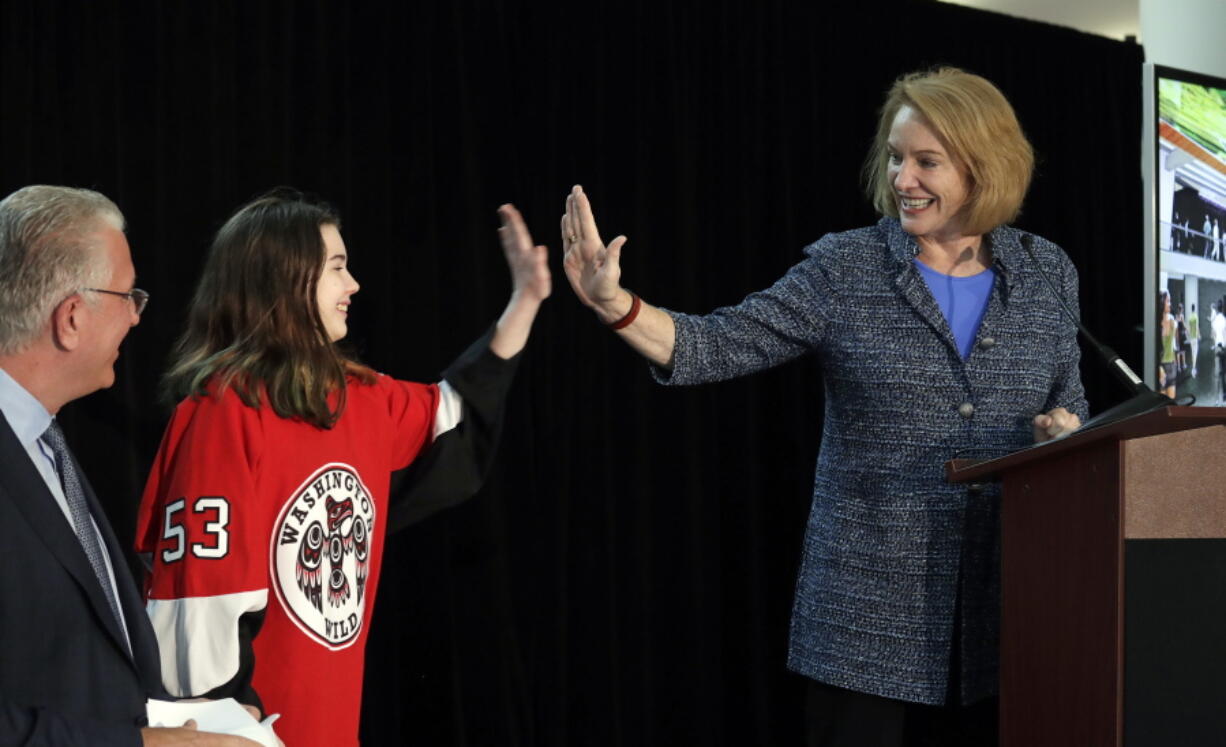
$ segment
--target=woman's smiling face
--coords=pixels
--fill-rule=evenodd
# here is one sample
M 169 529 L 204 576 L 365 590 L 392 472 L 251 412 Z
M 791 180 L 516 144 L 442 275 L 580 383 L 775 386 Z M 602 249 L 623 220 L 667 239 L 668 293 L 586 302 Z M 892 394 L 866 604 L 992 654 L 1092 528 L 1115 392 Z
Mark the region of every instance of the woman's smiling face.
M 888 176 L 893 187 L 902 229 L 913 235 L 941 241 L 961 237 L 965 219 L 962 213 L 969 195 L 969 185 L 961 164 L 952 157 L 921 114 L 912 107 L 903 105 L 894 118 L 888 139 L 889 155 Z

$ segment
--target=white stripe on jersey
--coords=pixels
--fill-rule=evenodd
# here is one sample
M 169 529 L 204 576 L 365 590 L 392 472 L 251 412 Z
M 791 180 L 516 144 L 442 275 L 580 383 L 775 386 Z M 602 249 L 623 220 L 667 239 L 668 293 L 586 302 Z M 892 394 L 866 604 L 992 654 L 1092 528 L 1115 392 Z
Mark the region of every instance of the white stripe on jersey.
M 437 439 L 442 433 L 454 429 L 462 421 L 463 413 L 463 399 L 446 380 L 439 381 L 440 400 L 437 408 L 433 430 L 432 438 Z
M 238 672 L 240 661 L 240 644 L 238 634 L 238 620 L 244 614 L 265 609 L 267 605 L 268 589 L 204 597 L 190 597 L 170 600 L 150 599 L 147 603 L 147 611 L 159 642 L 163 684 L 172 695 L 182 697 L 201 695 L 230 681 Z

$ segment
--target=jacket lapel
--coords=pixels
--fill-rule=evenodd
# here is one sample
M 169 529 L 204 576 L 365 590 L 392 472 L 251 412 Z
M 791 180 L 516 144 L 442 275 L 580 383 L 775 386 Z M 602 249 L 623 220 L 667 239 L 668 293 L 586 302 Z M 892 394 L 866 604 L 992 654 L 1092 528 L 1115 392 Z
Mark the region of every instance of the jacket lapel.
M 31 530 L 82 589 L 89 600 L 95 614 L 116 644 L 128 656 L 128 648 L 78 538 L 35 467 L 30 461 L 28 453 L 17 439 L 7 421 L 0 414 L 0 455 L 7 470 L 7 481 L 0 484 L 0 490 L 25 518 Z M 86 487 L 87 498 L 97 524 L 107 542 L 121 595 L 126 582 L 130 587 L 130 575 L 122 559 L 116 564 L 113 548 L 117 546 L 104 515 L 100 511 L 91 489 Z
M 1018 274 L 1015 270 L 1018 241 L 1013 231 L 1005 227 L 998 227 L 985 236 L 993 258 L 993 269 L 996 274 L 996 280 L 985 312 L 976 336 L 976 341 L 985 336 L 993 335 L 996 328 L 998 319 L 1002 316 L 1019 281 Z M 972 350 L 979 349 L 977 344 Z
M 883 218 L 879 223 L 885 234 L 890 254 L 896 264 L 897 272 L 894 278 L 894 284 L 899 293 L 917 314 L 952 351 L 957 359 L 962 360 L 951 329 L 922 276 L 913 263 L 919 249 L 913 238 L 904 232 L 895 219 Z
M 155 689 L 160 689 L 160 662 L 154 634 L 148 618 L 142 595 L 130 572 L 121 546 L 109 522 L 95 519 L 115 575 L 118 598 L 128 630 L 132 656 L 140 674 L 153 673 L 153 678 L 146 685 Z M 87 478 L 78 466 L 78 473 L 91 512 L 97 518 L 105 515 Z M 113 618 L 108 607 L 103 607 L 107 618 Z M 117 635 L 119 631 L 112 625 L 112 633 Z M 120 637 L 117 641 L 122 647 L 124 643 Z M 103 598 L 100 603 L 107 604 Z

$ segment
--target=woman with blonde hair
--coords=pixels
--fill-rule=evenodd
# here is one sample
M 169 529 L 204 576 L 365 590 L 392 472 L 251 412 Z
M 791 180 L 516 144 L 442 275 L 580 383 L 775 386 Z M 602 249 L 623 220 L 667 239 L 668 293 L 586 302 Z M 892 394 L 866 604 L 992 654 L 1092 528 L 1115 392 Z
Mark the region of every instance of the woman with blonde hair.
M 386 534 L 410 518 L 468 496 L 479 486 L 494 451 L 506 390 L 538 309 L 551 290 L 545 248 L 534 245 L 515 207 L 500 207 L 502 245 L 513 279 L 512 297 L 499 321 L 449 368 L 438 385 L 394 380 L 359 363 L 340 350 L 357 285 L 336 212 L 327 206 L 281 190 L 244 205 L 221 227 L 213 244 L 164 384 L 170 398 L 178 401 L 146 485 L 138 519 L 137 548 L 152 561 L 147 610 L 160 641 L 164 686 L 177 697 L 234 697 L 242 703 L 282 716 L 275 727 L 287 745 L 357 745 L 364 653 Z M 390 474 L 410 464 L 425 465 L 428 490 L 407 491 L 391 500 Z
M 827 235 L 805 249 L 806 257 L 773 286 L 701 317 L 654 308 L 620 285 L 623 236 L 603 244 L 586 194 L 576 186 L 569 195 L 562 223 L 567 278 L 581 301 L 648 361 L 661 384 L 695 384 L 746 375 L 812 352 L 822 365 L 826 413 L 794 605 L 788 666 L 810 679 L 809 743 L 825 747 L 949 743 L 950 733 L 971 731 L 974 745 L 994 742 L 999 622 L 998 486 L 947 484 L 941 466 L 959 456 L 992 457 L 1069 433 L 1087 416 L 1075 330 L 1041 275 L 1048 275 L 1068 302 L 1077 303 L 1077 273 L 1063 251 L 1050 242 L 1011 227 L 1030 183 L 1034 157 L 1009 102 L 991 82 L 960 70 L 945 68 L 903 76 L 888 91 L 864 172 L 868 196 L 883 217 L 873 226 Z

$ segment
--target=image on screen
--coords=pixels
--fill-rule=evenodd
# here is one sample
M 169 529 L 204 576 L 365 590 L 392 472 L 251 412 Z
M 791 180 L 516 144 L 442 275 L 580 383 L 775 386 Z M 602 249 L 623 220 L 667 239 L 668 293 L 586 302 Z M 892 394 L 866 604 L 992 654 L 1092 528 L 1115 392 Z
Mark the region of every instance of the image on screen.
M 1155 109 L 1157 213 L 1157 287 L 1153 302 L 1156 388 L 1173 397 L 1195 396 L 1195 405 L 1226 406 L 1226 80 L 1155 66 Z

